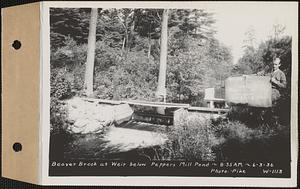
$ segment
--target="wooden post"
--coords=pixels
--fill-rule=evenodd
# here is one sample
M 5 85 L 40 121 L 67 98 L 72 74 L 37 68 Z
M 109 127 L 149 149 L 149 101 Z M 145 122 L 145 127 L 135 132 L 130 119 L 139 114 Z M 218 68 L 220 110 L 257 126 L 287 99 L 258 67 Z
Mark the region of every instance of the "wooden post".
M 166 82 L 166 77 L 167 59 L 167 53 L 168 31 L 167 29 L 168 25 L 168 9 L 165 9 L 163 12 L 162 22 L 161 39 L 160 60 L 159 77 L 158 81 L 158 85 L 156 93 L 156 98 L 157 98 L 164 101 L 165 103 L 166 99 L 166 86 L 165 88 Z
M 210 108 L 214 108 L 214 101 L 212 100 L 210 100 L 209 105 Z
M 88 96 L 92 96 L 93 92 L 93 85 L 94 65 L 95 53 L 96 35 L 96 27 L 97 23 L 98 9 L 96 8 L 92 8 L 91 13 L 90 25 L 89 27 L 88 46 L 87 59 L 86 64 L 85 79 L 86 95 Z

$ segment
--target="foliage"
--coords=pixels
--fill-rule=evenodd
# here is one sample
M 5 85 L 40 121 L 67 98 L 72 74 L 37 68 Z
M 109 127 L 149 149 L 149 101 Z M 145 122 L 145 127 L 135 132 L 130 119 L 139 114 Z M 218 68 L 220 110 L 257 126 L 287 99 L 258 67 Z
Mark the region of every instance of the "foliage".
M 269 127 L 271 127 L 274 125 L 275 121 L 272 117 L 272 113 L 271 109 L 267 108 L 252 107 L 245 105 L 236 105 L 232 106 L 227 114 L 227 118 L 231 121 L 239 121 L 244 124 L 251 128 L 255 128 L 259 127 L 259 125 L 265 124 Z
M 51 31 L 50 35 L 50 39 L 51 49 L 57 49 L 57 47 L 59 47 L 63 45 L 63 43 L 66 39 L 66 37 L 70 36 L 78 42 L 81 43 L 86 43 L 88 34 L 89 24 L 90 10 L 88 9 L 83 8 L 79 9 L 71 8 L 63 8 L 65 9 L 57 8 L 51 8 L 50 11 L 50 31 Z
M 147 100 L 153 99 L 158 76 L 160 45 L 160 32 L 162 9 L 105 9 L 100 11 L 97 27 L 97 38 L 95 54 L 94 85 L 95 96 L 107 99 L 121 99 L 125 98 Z M 203 104 L 204 88 L 219 86 L 230 71 L 232 59 L 228 48 L 218 42 L 213 36 L 212 24 L 214 24 L 213 15 L 202 10 L 170 10 L 169 24 L 168 74 L 167 84 L 168 90 L 168 101 L 179 102 L 187 102 L 196 105 Z M 60 68 L 66 70 L 67 81 L 71 83 L 71 92 L 79 95 L 84 95 L 84 73 L 87 47 L 85 33 L 81 38 L 77 37 L 80 27 L 84 33 L 88 30 L 90 10 L 84 9 L 51 9 L 51 43 L 55 44 L 55 48 L 51 48 L 51 65 L 53 69 Z M 73 27 L 67 27 L 74 21 Z M 65 36 L 58 39 L 57 36 Z M 66 30 L 59 29 L 64 27 Z
M 262 70 L 268 73 L 272 70 L 273 66 L 272 62 L 274 57 L 279 57 L 281 60 L 281 65 L 280 69 L 284 72 L 287 78 L 287 84 L 290 85 L 291 73 L 291 58 L 292 38 L 289 36 L 284 36 L 278 39 L 272 39 L 268 40 L 260 45 L 259 50 L 261 52 L 264 64 L 257 68 L 260 72 Z
M 69 97 L 72 95 L 71 90 L 71 84 L 69 80 L 68 79 L 68 75 L 67 75 L 65 70 L 63 69 L 58 68 L 56 69 L 52 69 L 52 71 L 50 81 L 50 96 L 59 100 L 61 100 Z
M 51 100 L 50 109 L 50 130 L 51 134 L 54 134 L 59 133 L 66 130 L 68 126 L 66 120 L 67 116 L 67 112 L 63 105 L 60 101 L 55 98 Z
M 292 39 L 288 36 L 284 36 L 280 38 L 272 38 L 259 44 L 258 49 L 253 46 L 246 46 L 244 50 L 244 54 L 242 58 L 241 58 L 232 73 L 239 74 L 249 74 L 256 73 L 261 71 L 265 73 L 271 73 L 273 69 L 273 59 L 278 56 L 281 60 L 281 68 L 289 79 L 291 75 L 291 45 Z
M 177 126 L 171 131 L 168 134 L 169 141 L 162 147 L 158 150 L 159 154 L 157 157 L 164 160 L 170 159 L 174 160 L 195 161 L 210 161 L 215 160 L 216 156 L 212 150 L 213 147 L 217 145 L 221 142 L 218 138 L 216 138 L 214 134 L 210 128 L 211 124 L 209 120 L 204 121 L 200 119 L 195 117 L 194 119 L 191 119 L 187 122 L 182 122 L 182 124 Z
M 222 87 L 224 79 L 228 77 L 231 69 L 232 58 L 229 49 L 221 44 L 216 39 L 205 40 L 199 39 L 195 39 L 192 37 L 188 37 L 182 42 L 178 41 L 174 36 L 170 36 L 170 52 L 174 47 L 174 54 L 170 53 L 168 57 L 168 68 L 167 72 L 168 76 L 167 81 L 167 86 L 170 93 L 171 101 L 184 101 L 179 97 L 183 95 L 186 102 L 195 105 L 201 105 L 202 100 L 196 97 L 203 97 L 205 88 L 213 87 L 217 88 Z M 175 43 L 187 43 L 181 48 L 177 49 Z
M 81 45 L 78 45 L 76 41 L 72 38 L 70 37 L 66 37 L 64 41 L 62 46 L 57 48 L 56 50 L 52 50 L 51 52 L 50 59 L 52 68 L 64 68 L 68 71 L 69 71 L 80 65 L 81 65 L 85 64 L 87 47 L 85 44 Z
M 51 133 L 58 133 L 67 129 L 68 126 L 66 120 L 67 116 L 67 112 L 61 100 L 72 97 L 71 86 L 70 81 L 68 81 L 66 72 L 64 69 L 56 68 L 57 69 L 52 69 L 50 83 L 50 95 L 51 99 L 50 104 L 50 117 Z
M 176 10 L 171 10 L 171 13 L 169 23 L 168 21 L 169 25 L 170 26 L 174 27 L 175 26 L 179 28 L 180 29 L 177 34 L 181 33 L 181 32 L 187 35 L 191 35 L 194 37 L 203 38 L 207 39 L 212 37 L 212 35 L 216 32 L 212 29 L 212 25 L 216 22 L 213 18 L 213 14 L 200 9 L 174 9 Z
M 51 88 L 50 95 L 51 99 L 50 104 L 50 149 L 52 153 L 50 158 L 51 160 L 55 159 L 59 159 L 63 157 L 63 153 L 68 145 L 67 144 L 71 141 L 73 137 L 68 131 L 69 124 L 67 120 L 68 114 L 67 110 L 62 100 L 68 98 L 72 95 L 71 89 L 71 85 L 67 78 L 66 70 L 60 68 L 56 68 L 51 70 L 51 77 L 50 82 Z
M 267 108 L 250 107 L 246 105 L 240 105 L 238 106 L 232 106 L 225 119 L 223 118 L 216 120 L 212 123 L 212 130 L 216 137 L 224 141 L 219 145 L 214 147 L 213 149 L 218 159 L 222 161 L 250 161 L 257 160 L 257 154 L 259 154 L 259 160 L 266 161 L 278 161 L 280 160 L 289 161 L 290 155 L 290 126 L 289 121 L 284 121 L 283 117 L 287 116 L 280 112 L 281 105 L 277 107 Z
M 288 125 L 284 125 L 276 121 L 274 117 L 271 116 L 271 120 L 263 119 L 259 113 L 253 114 L 251 118 L 245 119 L 242 114 L 247 115 L 250 111 L 255 112 L 255 110 L 250 110 L 245 107 L 240 107 L 239 109 L 231 110 L 236 112 L 243 111 L 238 116 L 234 117 L 231 116 L 232 113 L 225 117 L 218 118 L 220 119 L 201 121 L 198 116 L 189 118 L 187 122 L 181 121 L 181 125 L 176 127 L 168 133 L 169 141 L 163 146 L 155 148 L 153 158 L 160 160 L 168 160 L 173 159 L 188 161 L 210 160 L 219 161 L 257 161 L 258 159 L 261 161 L 270 161 L 274 162 L 281 161 L 289 161 L 290 147 L 290 130 Z M 255 126 L 250 125 L 249 119 L 254 119 L 256 124 Z M 256 157 L 258 153 L 260 157 Z
M 290 148 L 289 143 L 289 130 L 286 126 L 280 125 L 270 128 L 265 125 L 261 125 L 255 128 L 250 128 L 246 125 L 238 121 L 223 121 L 213 126 L 213 130 L 215 134 L 219 139 L 223 141 L 220 145 L 214 146 L 213 150 L 216 154 L 217 160 L 222 161 L 250 161 L 257 160 L 257 154 L 259 154 L 259 160 L 264 161 L 270 161 L 289 160 L 289 152 Z
M 129 52 L 129 56 L 125 59 L 121 59 L 118 65 L 110 66 L 107 70 L 103 70 L 96 73 L 95 80 L 95 84 L 97 87 L 95 91 L 99 97 L 110 96 L 115 99 L 140 99 L 149 100 L 154 97 L 154 93 L 156 85 L 156 75 L 157 71 L 156 64 L 152 59 L 148 60 L 146 57 L 147 55 L 142 51 L 138 52 Z
M 50 103 L 50 152 L 51 150 L 50 156 L 50 160 L 60 160 L 64 157 L 64 153 L 73 139 L 73 135 L 68 131 L 69 124 L 67 121 L 68 112 L 61 101 L 54 97 L 52 97 Z

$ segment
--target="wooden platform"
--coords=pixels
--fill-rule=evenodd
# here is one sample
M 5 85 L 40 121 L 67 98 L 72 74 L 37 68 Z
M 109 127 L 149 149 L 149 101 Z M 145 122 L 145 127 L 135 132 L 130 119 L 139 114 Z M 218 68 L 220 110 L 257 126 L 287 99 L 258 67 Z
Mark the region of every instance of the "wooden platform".
M 84 100 L 90 102 L 97 103 L 106 104 L 110 104 L 115 105 L 124 104 L 124 102 L 120 101 L 110 100 L 102 99 L 88 98 L 81 98 Z
M 219 113 L 217 114 L 225 113 L 229 111 L 229 109 L 214 108 L 204 107 L 191 107 L 187 109 L 190 111 L 204 112 L 211 113 Z
M 84 100 L 89 101 L 94 103 L 109 104 L 113 105 L 126 104 L 140 106 L 156 107 L 167 108 L 181 108 L 186 109 L 189 111 L 193 111 L 211 113 L 215 113 L 219 114 L 228 112 L 228 109 L 217 108 L 205 107 L 193 107 L 188 104 L 176 103 L 155 102 L 147 101 L 126 100 L 121 101 L 109 100 L 101 99 L 87 98 L 83 98 Z
M 130 105 L 148 106 L 153 107 L 157 107 L 174 108 L 188 108 L 191 106 L 188 104 L 172 103 L 158 102 L 142 101 L 134 101 L 128 100 L 130 101 L 123 101 L 121 102 L 128 103 Z

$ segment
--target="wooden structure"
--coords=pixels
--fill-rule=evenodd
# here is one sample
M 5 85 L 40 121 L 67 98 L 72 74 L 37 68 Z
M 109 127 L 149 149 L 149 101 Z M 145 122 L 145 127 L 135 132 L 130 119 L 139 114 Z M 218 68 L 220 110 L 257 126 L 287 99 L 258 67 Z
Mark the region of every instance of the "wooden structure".
M 224 107 L 227 107 L 226 100 L 221 98 L 216 98 L 215 95 L 215 89 L 213 88 L 209 88 L 205 89 L 205 95 L 204 99 L 207 103 L 209 108 L 213 109 L 214 107 L 215 109 L 215 104 L 217 103 L 224 104 Z
M 121 101 L 124 103 L 128 103 L 129 105 L 133 105 L 148 106 L 153 107 L 170 108 L 188 108 L 191 106 L 188 104 L 173 103 L 159 102 L 142 101 L 133 101 L 129 100 L 131 101 Z
M 247 75 L 243 75 L 245 76 L 231 77 L 227 78 L 225 81 L 225 97 L 227 102 L 228 100 L 228 103 L 237 104 L 242 104 L 254 107 L 263 107 L 267 108 L 272 106 L 272 88 L 269 76 L 261 76 Z
M 126 100 L 122 101 L 108 100 L 101 99 L 87 98 L 83 98 L 83 100 L 103 104 L 108 104 L 115 105 L 126 104 L 140 106 L 152 107 L 169 108 L 173 108 L 178 109 L 182 108 L 187 110 L 190 111 L 203 112 L 207 113 L 220 114 L 228 112 L 228 109 L 226 108 L 222 108 L 202 107 L 194 107 L 189 105 L 189 104 L 178 103 L 174 103 L 156 102 L 146 101 Z
M 118 115 L 116 120 L 120 120 L 120 123 L 132 120 L 140 122 L 169 126 L 178 124 L 178 119 L 182 116 L 191 116 L 191 115 L 199 117 L 199 119 L 213 119 L 223 115 L 228 112 L 229 109 L 223 108 L 201 107 L 194 107 L 187 104 L 177 103 L 155 102 L 148 101 L 126 100 L 120 101 L 100 99 L 88 98 L 81 98 L 85 101 L 98 104 L 105 104 L 120 107 L 117 112 L 113 113 Z M 157 107 L 166 110 L 163 114 L 156 111 Z
M 218 108 L 202 107 L 190 107 L 189 106 L 188 111 L 193 111 L 207 113 L 217 114 L 221 114 L 225 113 L 229 111 L 229 109 L 225 108 Z

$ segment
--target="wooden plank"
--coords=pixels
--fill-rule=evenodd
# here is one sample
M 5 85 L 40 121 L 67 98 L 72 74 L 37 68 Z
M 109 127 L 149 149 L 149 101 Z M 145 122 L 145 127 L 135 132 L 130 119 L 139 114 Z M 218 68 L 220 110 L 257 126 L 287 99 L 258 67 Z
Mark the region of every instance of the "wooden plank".
M 222 102 L 225 102 L 226 100 L 225 99 L 217 98 L 206 98 L 203 100 L 208 101 Z
M 193 111 L 208 112 L 224 113 L 229 111 L 229 109 L 212 108 L 205 107 L 189 107 L 188 110 Z
M 155 102 L 143 101 L 123 101 L 121 102 L 127 103 L 131 105 L 147 106 L 154 107 L 159 107 L 176 108 L 189 108 L 190 106 L 189 104 L 185 104 L 173 103 Z
M 123 104 L 123 102 L 121 101 L 110 100 L 104 99 L 87 98 L 82 98 L 83 100 L 96 103 L 111 104 L 116 105 Z

